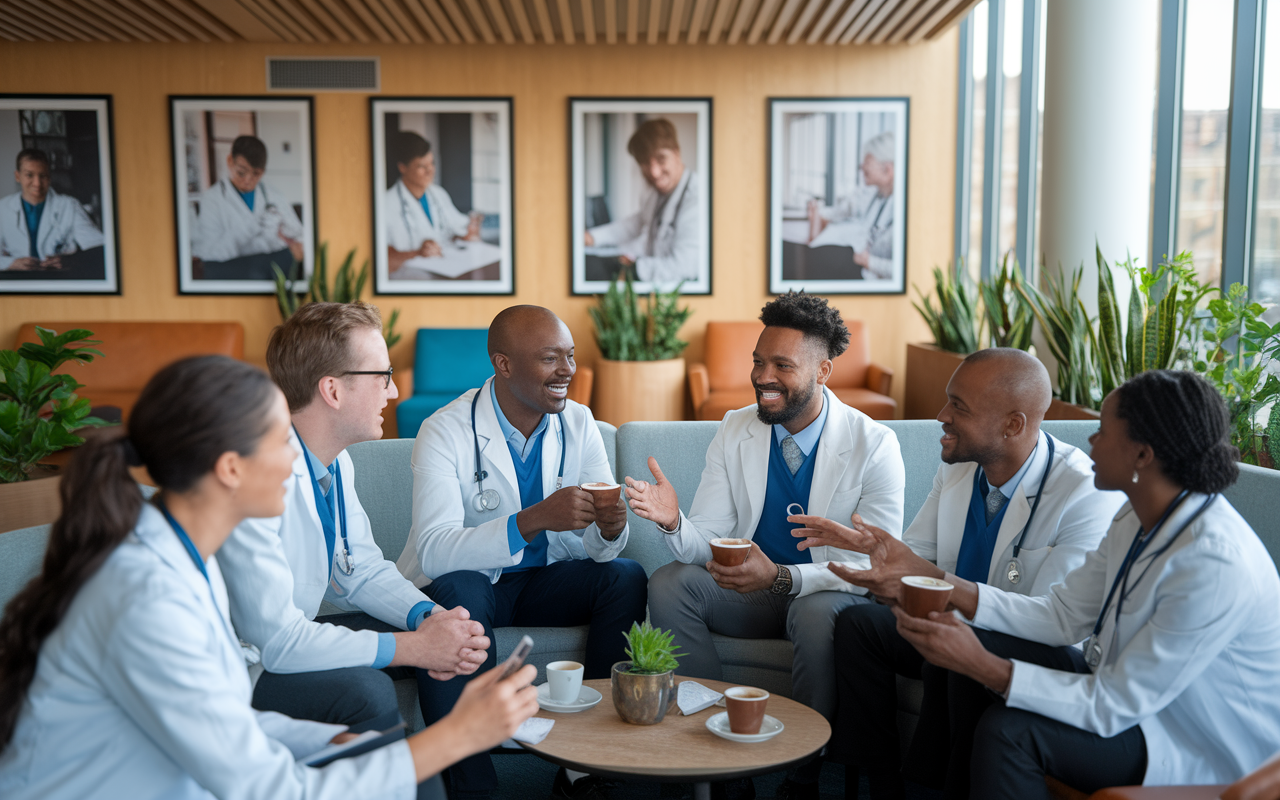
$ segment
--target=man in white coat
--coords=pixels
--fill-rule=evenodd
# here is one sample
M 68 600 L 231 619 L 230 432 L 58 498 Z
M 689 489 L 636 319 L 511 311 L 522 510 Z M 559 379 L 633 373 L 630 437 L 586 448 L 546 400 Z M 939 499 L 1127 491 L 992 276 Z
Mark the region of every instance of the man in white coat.
M 288 272 L 288 259 L 300 261 L 304 258 L 303 226 L 288 201 L 270 190 L 262 180 L 267 166 L 268 153 L 265 144 L 254 136 L 242 135 L 235 139 L 227 159 L 228 174 L 199 195 L 198 214 L 193 214 L 191 221 L 191 256 L 205 262 L 225 262 L 249 256 L 280 253 L 280 267 Z
M 655 571 L 650 582 L 650 612 L 654 625 L 674 630 L 675 640 L 688 654 L 681 661 L 681 675 L 720 680 L 722 668 L 710 637 L 712 632 L 743 638 L 787 638 L 794 644 L 793 697 L 832 720 L 836 704 L 832 636 L 837 614 L 852 604 L 869 602 L 864 591 L 836 577 L 824 563 L 834 559 L 865 569 L 868 558 L 852 551 L 827 547 L 799 550 L 788 517 L 807 512 L 817 517 L 847 519 L 856 512 L 897 536 L 902 524 L 905 472 L 898 441 L 891 430 L 843 403 L 825 387 L 835 360 L 847 347 L 850 336 L 838 311 L 817 296 L 789 293 L 766 304 L 760 317 L 765 326 L 754 351 L 752 377 L 758 404 L 727 413 L 707 453 L 707 463 L 688 517 L 679 510 L 677 494 L 652 456 L 648 461 L 656 483 L 626 479 L 633 512 L 656 523 L 677 560 Z M 740 567 L 724 567 L 713 561 L 709 542 L 720 537 L 752 540 L 749 556 Z M 780 790 L 788 797 L 817 797 L 820 758 L 794 772 Z
M 21 150 L 16 158 L 15 179 L 21 188 L 19 192 L 0 199 L 0 271 L 55 270 L 62 267 L 60 256 L 104 245 L 104 236 L 75 198 L 57 193 L 50 186 L 50 166 L 48 156 L 39 149 L 29 148 Z
M 684 165 L 675 126 L 668 120 L 659 118 L 643 122 L 628 141 L 628 151 L 635 160 L 647 185 L 638 210 L 629 216 L 585 231 L 584 242 L 587 246 L 615 246 L 623 252 L 619 259 L 625 265 L 634 264 L 638 280 L 672 284 L 685 280 L 697 280 L 704 249 L 703 235 L 699 221 L 699 198 L 700 184 L 697 174 Z
M 885 131 L 870 139 L 864 146 L 861 168 L 864 183 L 847 196 L 840 198 L 834 206 L 823 208 L 815 201 L 809 205 L 810 228 L 814 233 L 809 246 L 842 245 L 853 248 L 853 268 L 858 277 L 869 280 L 887 280 L 894 276 L 894 228 L 895 136 L 892 131 Z
M 400 178 L 384 195 L 385 232 L 388 249 L 388 272 L 395 272 L 409 259 L 417 257 L 434 257 L 443 255 L 442 245 L 456 240 L 479 241 L 482 215 L 475 213 L 470 215 L 459 212 L 445 188 L 434 182 L 437 167 L 430 143 L 416 133 L 401 130 L 393 139 L 392 150 Z
M 646 616 L 646 576 L 641 565 L 619 557 L 628 537 L 626 507 L 622 500 L 598 507 L 582 483 L 615 482 L 603 442 L 590 410 L 565 397 L 575 369 L 573 338 L 565 325 L 549 310 L 535 306 L 513 306 L 499 313 L 489 328 L 488 348 L 495 375 L 478 390 L 470 390 L 423 422 L 413 449 L 414 494 L 411 532 L 397 566 L 418 586 L 427 586 L 437 602 L 466 606 L 491 639 L 496 626 L 589 626 L 583 677 L 608 678 L 612 664 L 625 658 L 623 633 Z M 497 782 L 488 754 L 463 760 L 447 771 L 453 800 L 489 796 Z M 464 680 L 437 682 L 419 679 L 419 692 L 424 719 L 430 725 L 447 714 L 462 691 Z M 552 797 L 590 797 L 598 781 L 560 770 L 552 790 Z
M 346 447 L 381 437 L 381 411 L 395 394 L 378 308 L 361 304 L 307 303 L 273 332 L 266 351 L 269 370 L 290 404 L 297 457 L 286 490 L 284 515 L 275 518 L 251 519 L 240 524 L 219 553 L 229 593 L 231 617 L 240 638 L 260 650 L 262 665 L 253 667 L 255 708 L 318 721 L 351 725 L 397 709 L 392 680 L 379 668 L 401 665 L 416 667 L 438 679 L 473 673 L 484 660 L 488 643 L 479 624 L 469 619 L 466 610 L 435 604 L 382 557 L 355 489 L 354 468 Z M 341 625 L 314 621 L 323 599 L 347 612 Z
M 970 354 L 955 371 L 947 387 L 948 404 L 937 414 L 943 430 L 942 459 L 931 492 L 901 539 L 918 556 L 935 564 L 934 574 L 953 573 L 1001 591 L 1041 597 L 1084 561 L 1087 553 L 1096 548 L 1124 497 L 1120 492 L 1101 492 L 1093 486 L 1092 460 L 1085 453 L 1045 434 L 1039 427 L 1052 399 L 1049 375 L 1041 362 L 1023 350 L 993 347 Z M 931 666 L 898 632 L 889 605 L 869 604 L 844 609 L 836 623 L 835 642 L 839 705 L 832 746 L 833 757 L 848 764 L 847 777 L 856 786 L 859 771 L 869 778 L 873 799 L 902 798 L 904 790 L 897 726 L 896 675 L 925 679 L 924 696 L 906 770 L 914 782 L 941 788 L 949 767 L 967 774 L 970 742 L 950 742 L 947 698 L 948 672 Z M 879 563 L 866 572 L 849 571 L 850 580 L 887 602 L 899 601 L 902 576 L 919 573 L 918 563 Z M 804 517 L 795 521 L 809 527 L 794 534 L 810 538 L 803 545 L 851 546 L 864 535 L 832 521 Z

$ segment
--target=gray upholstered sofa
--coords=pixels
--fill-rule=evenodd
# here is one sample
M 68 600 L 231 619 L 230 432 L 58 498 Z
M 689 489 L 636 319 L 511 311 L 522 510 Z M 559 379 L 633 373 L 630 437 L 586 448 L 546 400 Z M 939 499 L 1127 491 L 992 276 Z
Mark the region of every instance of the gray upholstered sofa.
M 700 481 L 706 451 L 718 422 L 637 422 L 616 429 L 606 423 L 598 423 L 618 476 L 647 477 L 647 456 L 655 455 L 680 496 L 682 508 L 687 511 Z M 401 439 L 363 443 L 350 448 L 356 468 L 356 488 L 385 556 L 394 561 L 401 553 L 410 528 L 412 476 L 409 463 L 413 440 Z M 791 646 L 785 640 L 747 640 L 714 636 L 727 681 L 760 686 L 783 695 L 790 695 Z M 1225 494 L 1252 526 L 1275 558 L 1280 556 L 1280 472 L 1242 465 L 1240 481 Z M 911 520 L 928 494 L 939 459 L 939 424 L 933 421 L 888 421 L 900 441 L 907 474 L 904 519 Z M 0 534 L 0 604 L 6 602 L 38 569 L 49 527 L 42 526 Z M 584 658 L 586 628 L 499 628 L 494 646 L 503 658 L 525 632 L 535 639 L 535 648 L 529 660 L 542 670 L 552 660 Z M 640 562 L 649 573 L 671 560 L 671 554 L 652 524 L 632 515 L 629 541 L 623 555 Z M 1087 437 L 1097 427 L 1095 422 L 1045 422 L 1045 430 L 1065 442 L 1087 448 Z M 416 683 L 410 678 L 395 682 L 405 716 L 416 728 L 422 725 L 416 701 Z M 918 683 L 902 680 L 899 685 L 899 706 L 904 715 L 916 714 L 919 704 Z M 337 609 L 321 609 L 321 615 Z

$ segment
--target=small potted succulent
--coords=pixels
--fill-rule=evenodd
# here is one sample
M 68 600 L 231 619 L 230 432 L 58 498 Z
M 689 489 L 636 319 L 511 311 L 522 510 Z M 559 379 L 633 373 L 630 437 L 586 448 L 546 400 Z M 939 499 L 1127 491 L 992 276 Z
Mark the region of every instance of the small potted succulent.
M 683 653 L 677 653 L 671 632 L 652 627 L 646 620 L 643 624 L 634 623 L 629 633 L 623 634 L 629 643 L 625 651 L 631 660 L 613 664 L 611 680 L 612 695 L 615 709 L 622 720 L 629 723 L 646 725 L 660 723 L 676 697 L 674 672 Z

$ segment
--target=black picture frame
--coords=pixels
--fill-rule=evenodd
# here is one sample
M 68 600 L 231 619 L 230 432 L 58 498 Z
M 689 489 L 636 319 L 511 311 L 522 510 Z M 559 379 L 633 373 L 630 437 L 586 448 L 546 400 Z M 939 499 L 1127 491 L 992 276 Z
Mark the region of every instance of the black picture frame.
M 74 94 L 5 93 L 0 95 L 0 125 L 16 125 L 16 130 L 0 139 L 11 143 L 12 152 L 0 152 L 0 163 L 15 164 L 18 153 L 29 146 L 45 151 L 50 159 L 50 192 L 63 198 L 43 207 L 51 219 L 72 227 L 58 235 L 47 226 L 42 211 L 38 238 L 52 234 L 57 241 L 40 241 L 36 254 L 42 258 L 57 256 L 61 266 L 55 269 L 9 269 L 13 261 L 30 255 L 21 253 L 30 236 L 19 227 L 22 217 L 21 191 L 0 195 L 0 207 L 12 204 L 14 209 L 4 208 L 0 239 L 0 295 L 121 295 L 123 291 L 119 251 L 119 228 L 112 95 Z M 83 232 L 88 248 L 77 239 Z M 54 252 L 46 253 L 40 248 L 46 245 Z
M 512 296 L 516 290 L 514 127 L 514 99 L 508 96 L 378 96 L 369 98 L 370 133 L 373 290 L 377 295 L 442 296 Z M 480 215 L 479 241 L 445 233 L 440 255 L 416 257 L 394 271 L 390 269 L 391 244 L 400 239 L 405 247 L 423 246 L 438 235 L 435 222 L 413 208 L 413 198 L 400 179 L 390 180 L 398 169 L 388 145 L 388 122 L 393 114 L 398 127 L 405 114 L 423 115 L 419 130 L 397 127 L 397 131 L 417 133 L 429 142 L 436 172 L 430 181 L 432 206 L 448 205 L 443 213 L 461 215 L 456 203 L 467 206 L 467 216 Z M 478 154 L 490 179 L 474 174 L 475 149 L 487 136 L 494 139 Z M 446 151 L 466 147 L 468 159 L 446 161 Z
M 714 258 L 713 201 L 714 100 L 708 96 L 674 96 L 594 97 L 569 97 L 568 108 L 569 197 L 570 291 L 572 295 L 596 295 L 606 291 L 611 280 L 604 275 L 619 275 L 624 267 L 633 272 L 637 292 L 673 289 L 682 279 L 681 294 L 710 296 L 713 292 Z M 614 263 L 616 256 L 603 254 L 598 263 L 589 263 L 583 233 L 598 225 L 588 225 L 585 138 L 586 114 L 694 115 L 696 123 L 693 166 L 688 169 L 691 179 L 696 176 L 696 221 L 701 232 L 701 249 L 692 279 L 680 276 L 664 280 L 645 280 L 637 267 Z M 633 166 L 621 136 L 632 132 L 619 130 L 618 146 L 624 163 Z M 602 215 L 612 221 L 613 211 L 606 203 L 612 189 L 606 185 L 601 193 L 605 201 Z M 683 183 L 670 193 L 685 196 L 686 187 Z M 603 198 L 592 197 L 593 207 Z M 631 185 L 638 185 L 633 177 Z
M 798 289 L 821 295 L 897 295 L 906 294 L 910 98 L 902 96 L 870 97 L 772 97 L 767 99 L 767 126 L 766 173 L 769 203 L 766 212 L 767 292 L 775 295 Z M 802 191 L 797 185 L 814 180 L 815 170 L 798 179 L 799 168 L 787 176 L 786 156 L 801 158 L 824 148 L 795 145 L 784 155 L 788 142 L 781 129 L 787 114 L 811 118 L 821 130 L 806 131 L 810 139 L 826 143 L 821 170 L 824 195 L 816 211 L 819 217 L 840 205 L 837 201 L 849 199 L 851 212 L 847 219 L 815 222 L 813 209 L 806 207 L 807 218 L 797 218 L 795 199 Z M 872 143 L 873 137 L 892 133 L 892 194 L 887 198 L 870 184 L 861 165 L 868 148 L 883 149 L 884 141 Z M 870 263 L 861 267 L 854 258 L 860 255 Z M 890 258 L 881 257 L 886 243 L 890 248 Z M 891 214 L 889 224 L 882 223 L 885 210 Z M 872 258 L 872 240 L 880 254 Z M 857 147 L 851 163 L 848 149 Z M 866 209 L 859 201 L 866 196 Z M 855 243 L 864 242 L 861 252 Z M 846 130 L 851 121 L 855 131 Z
M 179 295 L 219 295 L 274 294 L 276 290 L 273 266 L 278 265 L 288 276 L 304 283 L 311 276 L 319 246 L 316 222 L 317 208 L 314 103 L 313 96 L 215 95 L 172 95 L 168 96 L 174 210 L 175 258 Z M 252 237 L 202 236 L 220 249 L 233 248 L 228 258 L 196 260 L 192 238 L 192 212 L 203 203 L 218 201 L 212 206 L 229 210 L 232 198 L 217 171 L 222 168 L 214 154 L 235 139 L 222 131 L 210 132 L 219 122 L 210 116 L 219 111 L 227 118 L 253 114 L 254 137 L 259 133 L 259 113 L 291 113 L 299 115 L 297 130 L 271 130 L 264 181 L 256 181 L 255 196 L 265 199 L 263 214 L 253 212 L 254 222 L 237 218 L 235 224 L 244 223 L 241 234 L 257 223 L 265 230 L 272 224 L 263 217 L 273 211 L 280 217 L 279 237 L 290 233 L 302 252 L 300 267 L 278 263 L 296 256 L 284 254 L 294 246 L 282 238 L 278 250 L 269 250 L 270 233 Z M 183 115 L 190 113 L 204 113 L 203 133 L 192 140 Z M 290 154 L 286 164 L 298 167 L 271 175 L 273 151 L 278 164 L 280 154 Z M 225 199 L 207 197 L 205 193 L 221 187 Z M 192 179 L 201 187 L 199 199 L 189 189 Z M 267 189 L 275 184 L 283 206 Z M 210 265 L 217 265 L 217 277 L 208 275 Z M 278 139 L 280 133 L 293 134 L 292 139 Z M 278 188 L 282 184 L 289 187 L 281 193 Z M 293 156 L 295 146 L 303 151 Z

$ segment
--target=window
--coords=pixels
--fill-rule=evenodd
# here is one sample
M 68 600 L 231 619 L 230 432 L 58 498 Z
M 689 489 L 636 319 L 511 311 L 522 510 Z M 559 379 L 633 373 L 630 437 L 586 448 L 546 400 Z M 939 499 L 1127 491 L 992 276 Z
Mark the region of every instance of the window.
M 1252 299 L 1267 305 L 1280 304 L 1280 7 L 1268 7 L 1263 35 L 1263 59 L 1261 115 L 1258 144 L 1253 254 L 1250 273 L 1247 277 Z

